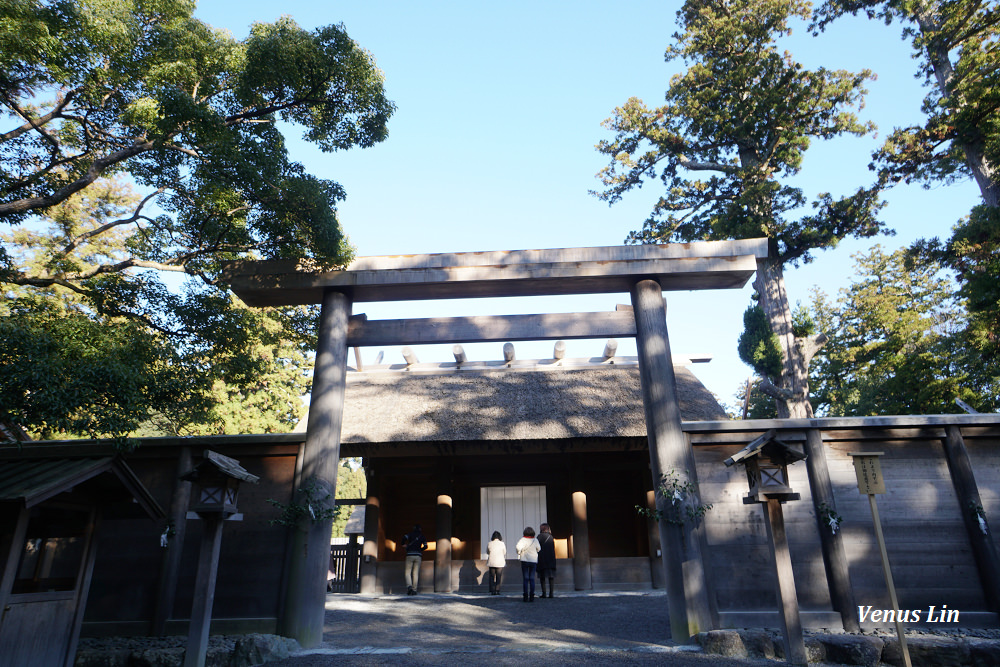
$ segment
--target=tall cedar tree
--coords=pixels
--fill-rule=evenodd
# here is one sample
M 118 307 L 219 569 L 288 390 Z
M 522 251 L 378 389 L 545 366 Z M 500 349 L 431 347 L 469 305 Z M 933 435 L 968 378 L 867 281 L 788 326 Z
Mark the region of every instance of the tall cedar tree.
M 796 336 L 783 278 L 784 266 L 810 261 L 812 251 L 832 247 L 847 236 L 869 237 L 885 230 L 876 217 L 880 205 L 877 188 L 859 190 L 840 199 L 823 192 L 812 203 L 812 211 L 801 212 L 808 200 L 801 190 L 780 182 L 800 171 L 803 154 L 813 138 L 830 139 L 844 134 L 863 135 L 874 127 L 859 121 L 850 108 L 860 107 L 870 73 L 807 69 L 779 50 L 774 41 L 790 33 L 789 20 L 810 18 L 811 4 L 797 0 L 691 0 L 678 13 L 681 30 L 666 53 L 666 60 L 683 59 L 688 71 L 672 77 L 664 106 L 650 109 L 633 97 L 603 124 L 616 133 L 612 141 L 601 141 L 596 148 L 612 160 L 598 175 L 607 188 L 598 196 L 612 204 L 647 180 L 659 177 L 666 190 L 640 231 L 631 233 L 626 242 L 641 243 L 768 237 L 769 256 L 759 264 L 755 283 L 760 305 L 781 360 L 777 367 L 756 363 L 762 389 L 776 400 L 779 417 L 809 417 L 807 368 L 810 360 L 825 338 L 823 334 Z
M 968 219 L 960 222 L 947 242 L 932 241 L 917 244 L 916 250 L 955 269 L 970 311 L 969 338 L 981 351 L 981 364 L 1000 363 L 1000 217 L 1000 8 L 994 0 L 828 0 L 817 13 L 816 27 L 821 28 L 844 14 L 861 14 L 902 25 L 904 38 L 911 41 L 919 66 L 918 74 L 930 88 L 922 106 L 927 118 L 923 125 L 896 129 L 875 156 L 873 167 L 879 170 L 880 179 L 887 181 L 923 182 L 928 185 L 970 176 L 980 189 L 983 203 L 973 209 Z
M 195 19 L 191 0 L 15 0 L 0 4 L 0 106 L 5 125 L 0 127 L 0 222 L 20 225 L 20 251 L 8 247 L 0 261 L 0 278 L 8 295 L 24 300 L 1 311 L 8 334 L 17 338 L 19 322 L 46 333 L 51 354 L 69 361 L 102 346 L 101 337 L 88 331 L 86 349 L 80 349 L 72 331 L 55 326 L 52 313 L 62 307 L 111 330 L 141 329 L 147 343 L 143 354 L 108 349 L 113 358 L 138 365 L 173 354 L 189 361 L 175 398 L 224 359 L 231 365 L 226 381 L 259 388 L 262 374 L 274 366 L 238 353 L 285 338 L 306 346 L 313 313 L 289 309 L 263 318 L 234 303 L 220 274 L 224 261 L 240 258 L 303 258 L 322 266 L 344 265 L 352 254 L 337 217 L 335 205 L 345 194 L 339 184 L 312 176 L 288 156 L 278 121 L 304 128 L 304 138 L 327 152 L 384 141 L 394 105 L 385 97 L 382 74 L 371 55 L 350 39 L 342 25 L 303 31 L 287 16 L 272 24 L 255 24 L 242 42 Z M 103 423 L 85 423 L 86 433 L 121 435 L 136 426 L 136 414 L 126 399 L 144 399 L 142 412 L 169 410 L 174 404 L 150 383 L 125 398 L 104 391 L 112 382 L 62 392 L 46 406 L 48 381 L 44 374 L 12 372 L 0 404 L 0 418 L 44 430 L 81 424 L 75 417 L 92 407 L 98 416 L 109 401 L 118 405 Z M 117 179 L 133 181 L 142 193 L 131 203 L 120 197 L 107 205 L 94 192 Z M 167 285 L 160 276 L 171 273 L 187 279 L 182 290 Z M 30 257 L 21 252 L 33 233 L 39 241 Z M 67 215 L 65 210 L 83 206 L 90 215 Z M 266 319 L 279 321 L 278 333 Z M 39 219 L 50 226 L 40 233 Z
M 907 263 L 905 249 L 887 253 L 877 246 L 871 250 L 854 256 L 857 281 L 841 291 L 837 303 L 832 303 L 825 293 L 815 290 L 810 309 L 812 317 L 831 332 L 830 339 L 816 357 L 810 371 L 814 403 L 818 412 L 826 416 L 855 416 L 950 413 L 955 411 L 954 397 L 983 406 L 970 386 L 976 382 L 964 372 L 963 337 L 960 332 L 964 318 L 963 308 L 951 295 L 949 282 L 936 263 Z

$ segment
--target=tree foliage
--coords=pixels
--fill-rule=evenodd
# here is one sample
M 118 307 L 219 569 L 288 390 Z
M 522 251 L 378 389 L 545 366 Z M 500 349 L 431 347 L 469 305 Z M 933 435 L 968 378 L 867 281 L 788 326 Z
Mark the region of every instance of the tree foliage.
M 343 459 L 338 468 L 338 477 L 336 491 L 337 498 L 344 499 L 354 499 L 366 497 L 367 489 L 367 479 L 364 470 L 361 466 L 361 461 L 357 459 Z M 345 537 L 344 530 L 354 508 L 353 506 L 337 506 L 345 508 L 345 511 L 339 511 L 333 522 L 332 537 Z
M 156 414 L 168 432 L 186 429 L 195 414 L 209 421 L 198 429 L 239 428 L 239 408 L 259 404 L 258 414 L 294 425 L 284 394 L 307 387 L 301 376 L 316 317 L 313 309 L 250 311 L 227 294 L 221 272 L 225 261 L 241 258 L 307 257 L 320 266 L 344 265 L 352 254 L 335 212 L 344 191 L 338 183 L 313 177 L 287 155 L 281 127 L 301 126 L 305 139 L 328 151 L 375 144 L 387 136 L 386 123 L 395 107 L 385 98 L 382 75 L 370 55 L 351 40 L 342 25 L 306 32 L 286 17 L 273 24 L 255 24 L 242 42 L 191 17 L 195 3 L 185 0 L 13 0 L 0 4 L 0 97 L 4 126 L 0 127 L 0 220 L 16 226 L 6 236 L 1 276 L 8 298 L 25 302 L 1 312 L 10 335 L 27 335 L 33 320 L 22 317 L 43 301 L 94 324 L 92 345 L 101 346 L 100 326 L 108 330 L 108 354 L 116 329 L 142 332 L 143 351 L 130 356 L 146 390 L 128 418 L 90 422 L 86 432 L 119 435 L 134 429 L 142 415 Z M 85 403 L 37 404 L 47 392 L 41 377 L 14 374 L 26 383 L 3 387 L 0 416 L 39 430 L 66 428 Z M 162 401 L 157 390 L 160 365 L 183 379 L 185 401 Z M 51 328 L 53 359 L 73 345 L 63 328 Z M 30 397 L 37 410 L 8 411 L 9 396 Z M 139 368 L 152 359 L 170 360 L 152 368 Z M 7 356 L 3 366 L 22 362 Z
M 955 271 L 970 313 L 965 339 L 978 353 L 970 357 L 970 371 L 988 376 L 1000 356 L 997 332 L 1000 322 L 1000 273 L 996 258 L 1000 250 L 1000 185 L 997 168 L 1000 163 L 1000 7 L 994 2 L 986 0 L 827 0 L 818 14 L 817 29 L 846 14 L 860 14 L 902 25 L 903 37 L 911 41 L 918 64 L 918 75 L 926 81 L 929 90 L 923 104 L 924 124 L 895 129 L 875 156 L 873 164 L 883 181 L 921 182 L 927 185 L 971 177 L 979 188 L 983 203 L 973 209 L 969 217 L 958 222 L 949 241 L 930 240 L 916 243 L 913 250 L 926 261 L 939 261 Z
M 878 187 L 862 188 L 843 198 L 820 192 L 812 201 L 786 181 L 800 171 L 804 152 L 813 140 L 868 133 L 873 127 L 858 120 L 852 109 L 861 106 L 869 71 L 857 73 L 821 68 L 811 71 L 777 49 L 776 40 L 790 32 L 793 19 L 809 19 L 811 4 L 800 0 L 688 0 L 677 15 L 681 30 L 666 53 L 667 60 L 683 59 L 689 69 L 671 79 L 663 106 L 651 108 L 633 97 L 604 123 L 615 135 L 597 146 L 611 161 L 598 175 L 606 189 L 598 196 L 612 204 L 648 181 L 659 180 L 665 191 L 641 229 L 630 234 L 627 242 L 647 243 L 768 237 L 769 257 L 759 267 L 756 285 L 760 306 L 780 344 L 782 364 L 778 375 L 765 377 L 764 386 L 777 401 L 782 416 L 808 416 L 809 410 L 806 368 L 822 337 L 796 338 L 783 280 L 783 266 L 808 261 L 815 250 L 833 247 L 846 236 L 869 237 L 885 230 L 876 217 L 879 208 Z
M 979 186 L 985 206 L 999 206 L 1000 189 L 996 169 L 1000 159 L 1000 24 L 1000 8 L 989 0 L 827 0 L 817 13 L 816 27 L 821 28 L 842 15 L 863 13 L 869 17 L 902 24 L 904 38 L 910 40 L 919 63 L 918 73 L 928 84 L 929 90 L 923 104 L 926 120 L 923 125 L 895 129 L 875 156 L 875 164 L 884 179 L 933 183 L 971 175 Z
M 952 296 L 952 284 L 936 263 L 908 263 L 905 249 L 887 253 L 877 246 L 871 252 L 855 255 L 857 281 L 842 291 L 835 304 L 821 290 L 814 291 L 811 315 L 831 332 L 827 345 L 817 354 L 810 373 L 816 411 L 828 416 L 852 416 L 951 413 L 958 411 L 954 401 L 957 397 L 979 408 L 993 403 L 966 371 L 968 359 L 963 330 L 963 305 Z

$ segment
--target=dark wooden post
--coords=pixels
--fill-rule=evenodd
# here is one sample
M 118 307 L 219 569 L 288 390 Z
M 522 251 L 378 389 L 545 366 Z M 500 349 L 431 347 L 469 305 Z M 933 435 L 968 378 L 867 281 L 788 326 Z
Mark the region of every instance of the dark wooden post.
M 694 486 L 695 502 L 700 503 L 693 453 L 683 434 L 666 323 L 665 305 L 660 284 L 654 280 L 641 280 L 633 286 L 631 296 L 635 319 L 641 383 L 653 481 L 656 486 L 663 474 L 670 471 Z M 678 525 L 660 520 L 659 527 L 672 639 L 677 642 L 686 642 L 702 631 L 713 628 L 699 536 L 690 524 Z M 656 507 L 666 513 L 669 508 L 669 501 L 657 494 Z
M 996 546 L 989 532 L 989 527 L 984 516 L 980 526 L 978 511 L 983 507 L 973 471 L 959 425 L 948 425 L 946 429 L 946 437 L 943 442 L 949 470 L 978 571 L 985 599 L 990 609 L 995 612 L 1000 612 L 1000 561 Z
M 452 547 L 451 543 L 452 527 L 452 498 L 449 491 L 448 495 L 443 493 L 437 496 L 436 527 L 436 543 L 434 563 L 434 592 L 452 592 Z
M 574 586 L 574 590 L 592 590 L 592 576 L 590 564 L 589 531 L 587 512 L 587 498 L 583 488 L 583 472 L 577 469 L 573 473 L 572 480 L 574 485 L 571 498 L 572 508 L 572 537 Z
M 222 534 L 223 518 L 221 514 L 217 515 L 206 513 L 202 515 L 204 532 L 202 537 L 198 561 L 187 648 L 185 654 L 184 667 L 204 667 L 205 663 L 215 589 Z
M 821 547 L 833 608 L 840 613 L 844 630 L 851 633 L 857 633 L 861 631 L 856 611 L 857 607 L 850 581 L 846 554 L 841 531 L 834 533 L 820 508 L 824 505 L 832 511 L 836 510 L 833 490 L 822 435 L 819 429 L 811 428 L 806 432 L 805 452 L 807 456 L 806 464 L 812 499 L 821 541 Z
M 190 502 L 192 481 L 179 479 L 183 475 L 192 469 L 192 451 L 190 446 L 185 446 L 180 449 L 178 460 L 177 473 L 178 478 L 171 501 L 170 521 L 175 533 L 169 538 L 161 564 L 161 572 L 151 628 L 151 636 L 164 636 L 166 624 L 172 613 L 176 597 L 181 559 L 187 524 L 186 516 Z
M 780 499 L 768 498 L 764 507 L 767 518 L 767 529 L 769 541 L 776 572 L 778 604 L 784 631 L 785 657 L 787 662 L 798 665 L 807 665 L 807 660 L 792 567 L 785 530 Z
M 345 582 L 345 593 L 349 593 L 353 594 L 358 592 L 359 565 L 359 550 L 358 537 L 355 533 L 349 536 L 349 542 L 347 546 Z
M 343 293 L 331 290 L 324 293 L 306 440 L 303 451 L 301 488 L 312 489 L 313 499 L 322 505 L 316 509 L 324 510 L 334 507 L 339 456 L 348 350 L 347 335 L 351 306 L 350 299 Z M 295 638 L 305 649 L 321 643 L 324 623 L 327 575 L 329 564 L 332 518 L 314 520 L 307 519 L 293 531 L 293 549 L 288 575 L 287 595 L 282 626 L 283 634 Z M 301 500 L 301 494 L 297 494 L 296 502 Z
M 660 536 L 658 522 L 651 516 L 646 518 L 649 547 L 649 557 L 651 569 L 651 578 L 653 589 L 664 589 L 664 573 L 662 563 Z M 651 512 L 656 509 L 655 491 L 647 491 L 646 508 Z

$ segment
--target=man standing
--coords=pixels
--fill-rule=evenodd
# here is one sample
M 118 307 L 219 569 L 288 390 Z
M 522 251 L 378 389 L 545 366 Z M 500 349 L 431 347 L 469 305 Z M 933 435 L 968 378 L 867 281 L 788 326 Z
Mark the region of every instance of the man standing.
M 543 600 L 546 596 L 546 579 L 548 582 L 548 597 L 552 599 L 554 588 L 554 579 L 556 572 L 556 560 L 554 546 L 554 539 L 549 524 L 543 522 L 540 526 L 540 532 L 537 538 L 541 548 L 538 557 L 538 576 L 541 588 L 541 597 Z
M 418 588 L 419 571 L 422 560 L 422 552 L 428 548 L 427 540 L 422 533 L 420 525 L 416 524 L 410 532 L 403 536 L 402 542 L 405 546 L 406 554 L 404 568 L 404 575 L 408 595 L 416 595 Z

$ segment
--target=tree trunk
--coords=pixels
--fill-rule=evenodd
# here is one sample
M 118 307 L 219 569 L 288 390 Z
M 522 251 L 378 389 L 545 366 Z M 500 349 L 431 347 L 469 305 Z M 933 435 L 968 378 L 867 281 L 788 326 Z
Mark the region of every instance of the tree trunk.
M 1000 186 L 997 182 L 995 165 L 991 165 L 985 155 L 985 138 L 977 128 L 953 139 L 962 149 L 971 174 L 980 189 L 984 204 L 993 207 L 1000 206 Z M 926 50 L 928 61 L 932 68 L 942 101 L 946 101 L 951 97 L 949 87 L 955 73 L 948 49 L 940 37 L 942 26 L 935 20 L 930 6 L 915 12 L 915 18 L 923 37 L 929 40 Z
M 796 338 L 793 331 L 791 310 L 784 284 L 782 263 L 770 259 L 758 261 L 755 283 L 760 305 L 780 343 L 783 363 L 781 375 L 776 384 L 781 396 L 775 395 L 778 418 L 812 418 L 813 412 L 808 397 L 808 364 L 812 355 L 803 347 L 808 341 Z

